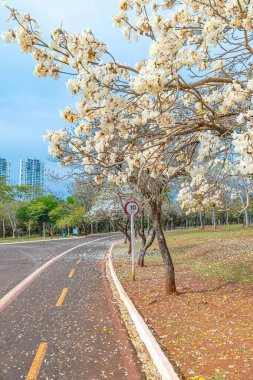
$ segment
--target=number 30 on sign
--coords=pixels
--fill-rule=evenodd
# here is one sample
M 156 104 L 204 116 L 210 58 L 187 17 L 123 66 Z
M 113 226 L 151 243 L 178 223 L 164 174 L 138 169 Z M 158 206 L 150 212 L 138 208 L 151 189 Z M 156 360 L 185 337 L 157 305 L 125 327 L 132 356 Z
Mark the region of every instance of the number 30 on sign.
M 128 201 L 124 207 L 124 211 L 125 209 L 126 214 L 130 215 L 134 215 L 134 216 L 138 214 L 140 210 L 138 203 L 135 201 L 129 201 L 129 203 Z

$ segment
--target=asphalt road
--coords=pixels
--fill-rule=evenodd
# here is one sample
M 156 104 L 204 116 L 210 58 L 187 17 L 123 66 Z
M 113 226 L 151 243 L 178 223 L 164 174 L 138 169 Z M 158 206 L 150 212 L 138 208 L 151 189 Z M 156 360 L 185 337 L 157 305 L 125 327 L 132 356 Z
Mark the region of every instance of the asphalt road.
M 113 240 L 117 239 L 117 235 L 98 235 L 82 239 L 11 245 L 0 246 L 0 298 L 18 283 L 51 258 L 73 247 L 83 243 L 87 244 L 72 251 L 50 266 L 0 314 L 0 380 L 16 380 L 20 379 L 33 380 L 84 380 L 107 379 L 120 380 L 128 379 L 132 380 L 143 379 L 135 352 L 118 315 L 118 311 L 111 299 L 110 290 L 103 270 L 103 256 Z

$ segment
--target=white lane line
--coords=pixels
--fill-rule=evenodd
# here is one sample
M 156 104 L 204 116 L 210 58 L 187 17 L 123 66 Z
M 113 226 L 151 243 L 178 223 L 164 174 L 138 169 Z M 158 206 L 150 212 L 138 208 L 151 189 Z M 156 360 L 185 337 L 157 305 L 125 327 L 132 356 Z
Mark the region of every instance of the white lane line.
M 61 253 L 57 256 L 51 259 L 44 264 L 27 277 L 16 286 L 4 296 L 0 299 L 0 313 L 10 304 L 14 301 L 13 300 L 17 298 L 19 294 L 23 292 L 41 273 L 55 262 L 65 255 L 74 250 L 78 248 L 86 245 L 95 243 L 95 242 L 111 238 L 113 236 L 108 236 L 101 238 L 81 244 Z

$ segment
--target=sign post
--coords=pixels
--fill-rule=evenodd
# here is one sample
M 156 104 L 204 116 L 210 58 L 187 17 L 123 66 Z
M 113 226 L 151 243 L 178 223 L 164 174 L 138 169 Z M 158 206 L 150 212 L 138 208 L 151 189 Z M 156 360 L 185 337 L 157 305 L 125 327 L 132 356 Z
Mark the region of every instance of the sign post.
M 135 201 L 128 201 L 124 207 L 125 213 L 131 217 L 131 247 L 132 267 L 132 281 L 135 281 L 136 279 L 135 268 L 135 261 L 134 242 L 134 217 L 139 213 L 140 209 L 138 203 Z

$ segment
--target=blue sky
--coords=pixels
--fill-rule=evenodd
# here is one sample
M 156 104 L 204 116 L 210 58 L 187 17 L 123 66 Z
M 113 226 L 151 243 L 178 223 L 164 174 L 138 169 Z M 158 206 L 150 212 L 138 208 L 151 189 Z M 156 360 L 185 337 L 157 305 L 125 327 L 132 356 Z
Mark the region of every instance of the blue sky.
M 66 77 L 58 81 L 49 78 L 40 79 L 33 75 L 34 62 L 30 56 L 20 52 L 16 44 L 5 44 L 0 40 L 1 59 L 0 64 L 0 156 L 7 158 L 12 162 L 12 182 L 18 182 L 19 159 L 23 158 L 34 157 L 45 161 L 47 168 L 57 169 L 56 165 L 48 162 L 47 144 L 42 138 L 47 129 L 54 129 L 63 128 L 64 124 L 59 115 L 59 110 L 65 108 L 68 104 L 73 103 L 73 99 L 66 89 L 65 84 Z M 132 64 L 140 59 L 145 58 L 148 47 L 141 41 L 137 44 L 130 44 L 125 41 L 120 31 L 112 25 L 112 15 L 116 13 L 118 1 L 112 0 L 36 0 L 9 0 L 8 4 L 23 13 L 30 13 L 39 23 L 44 36 L 48 39 L 50 30 L 58 26 L 63 21 L 64 26 L 70 33 L 76 33 L 89 26 L 95 35 L 108 44 L 111 51 L 117 59 L 122 62 Z M 7 30 L 10 26 L 5 21 L 8 13 L 3 7 L 0 11 L 0 31 Z M 64 185 L 49 184 L 49 187 L 60 194 L 65 192 Z

